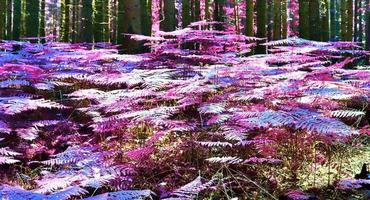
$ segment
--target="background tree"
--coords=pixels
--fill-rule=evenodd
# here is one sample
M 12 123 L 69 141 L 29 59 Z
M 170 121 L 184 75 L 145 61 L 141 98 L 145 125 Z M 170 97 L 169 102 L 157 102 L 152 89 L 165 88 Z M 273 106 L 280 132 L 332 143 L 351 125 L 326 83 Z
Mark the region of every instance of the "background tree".
M 161 10 L 161 16 L 163 16 L 163 18 L 161 20 L 160 26 L 161 30 L 166 31 L 173 31 L 176 29 L 176 25 L 175 6 L 175 0 L 163 0 L 161 1 L 163 10 Z
M 39 35 L 41 38 L 41 42 L 45 42 L 45 38 L 46 34 L 45 29 L 45 15 L 46 3 L 45 1 L 47 0 L 41 0 L 40 7 L 40 20 Z
M 257 31 L 256 36 L 260 38 L 265 38 L 266 36 L 266 30 L 267 14 L 266 9 L 267 11 L 267 4 L 266 0 L 260 0 L 256 1 L 257 20 Z M 264 53 L 266 52 L 266 48 L 264 46 L 260 45 L 259 44 L 256 48 L 256 53 Z
M 254 4 L 253 0 L 246 0 L 246 12 L 245 29 L 245 35 L 248 36 L 254 36 L 254 30 L 253 32 L 254 26 L 254 22 L 253 24 L 254 18 Z
M 5 33 L 6 16 L 6 1 L 0 1 L 0 39 L 4 39 Z
M 61 40 L 65 42 L 68 42 L 70 38 L 70 10 L 71 6 L 70 4 L 70 0 L 62 0 L 61 3 L 61 16 L 62 14 L 61 21 Z
M 21 26 L 22 8 L 21 1 L 14 1 L 13 4 L 13 39 L 15 40 L 19 40 L 21 36 Z
M 282 16 L 281 9 L 281 0 L 274 0 L 274 5 L 273 3 L 274 9 L 274 25 L 273 38 L 274 40 L 278 40 L 281 39 L 281 14 Z
M 321 40 L 324 41 L 329 41 L 330 35 L 330 29 L 329 25 L 330 23 L 330 19 L 329 14 L 330 16 L 329 8 L 330 10 L 329 0 L 323 0 L 321 3 L 321 11 L 322 15 L 321 22 L 321 27 L 322 33 Z
M 367 0 L 365 1 L 366 15 L 366 45 L 365 45 L 367 50 L 370 50 L 370 5 L 369 0 Z
M 7 5 L 6 22 L 6 32 L 5 39 L 12 39 L 12 26 L 13 18 L 12 20 L 13 5 L 13 1 L 11 0 L 6 0 Z
M 81 16 L 80 21 L 81 19 L 80 30 L 81 30 L 80 33 L 79 40 L 83 41 L 84 42 L 92 42 L 93 40 L 93 17 L 92 19 L 93 13 L 92 4 L 92 0 L 83 0 L 82 3 L 81 12 Z
M 321 31 L 322 33 L 321 26 L 320 5 L 320 0 L 309 0 L 309 21 L 310 39 L 313 40 L 320 41 L 321 39 Z
M 308 0 L 300 0 L 299 3 L 299 16 L 300 14 L 299 23 L 299 34 L 301 38 L 303 38 L 308 39 L 310 36 L 310 30 L 309 21 L 310 17 L 309 12 L 309 6 L 310 4 Z
M 287 16 L 288 18 L 287 7 L 287 0 L 282 0 L 281 3 L 281 14 L 282 28 L 281 26 L 282 30 L 282 38 L 287 38 L 288 24 L 288 20 Z
M 26 27 L 25 29 L 26 33 L 26 37 L 30 37 L 35 38 L 33 37 L 38 37 L 39 27 L 39 13 L 40 9 L 39 4 L 40 3 L 39 0 L 27 0 L 26 3 Z M 35 39 L 30 40 L 33 42 L 34 42 L 38 41 Z
M 341 0 L 341 9 L 340 7 L 341 18 L 340 23 L 341 21 L 341 40 L 345 40 L 347 35 L 347 21 L 348 23 L 347 16 L 347 4 L 346 0 Z
M 352 41 L 353 35 L 353 19 L 354 21 L 353 16 L 353 0 L 347 0 L 347 24 L 346 28 L 347 27 L 345 40 L 348 41 Z

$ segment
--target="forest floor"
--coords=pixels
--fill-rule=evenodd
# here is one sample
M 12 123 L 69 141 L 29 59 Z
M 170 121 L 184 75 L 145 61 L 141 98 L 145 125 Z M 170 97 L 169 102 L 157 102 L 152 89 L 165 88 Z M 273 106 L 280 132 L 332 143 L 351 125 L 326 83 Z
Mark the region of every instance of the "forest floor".
M 115 47 L 104 43 L 95 45 L 58 43 L 34 44 L 25 42 L 3 41 L 0 45 L 0 183 L 0 198 L 18 199 L 142 199 L 237 199 L 368 199 L 370 179 L 365 164 L 369 164 L 370 106 L 370 68 L 367 64 L 370 54 L 355 44 L 343 42 L 328 43 L 308 41 L 296 38 L 267 43 L 269 54 L 247 56 L 258 39 L 217 34 L 207 38 L 185 38 L 185 46 L 192 42 L 202 43 L 185 50 L 180 48 L 183 44 L 175 44 L 162 38 L 137 38 L 156 43 L 156 49 L 150 53 L 135 55 L 119 55 Z M 224 47 L 231 40 L 242 45 Z

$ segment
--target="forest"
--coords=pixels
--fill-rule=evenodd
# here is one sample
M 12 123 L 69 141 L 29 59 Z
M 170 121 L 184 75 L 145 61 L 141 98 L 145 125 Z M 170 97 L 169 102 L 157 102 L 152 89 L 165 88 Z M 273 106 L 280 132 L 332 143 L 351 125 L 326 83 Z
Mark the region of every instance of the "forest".
M 192 200 L 202 199 L 209 200 L 370 200 L 370 0 L 0 0 L 0 200 L 133 200 L 137 199 Z

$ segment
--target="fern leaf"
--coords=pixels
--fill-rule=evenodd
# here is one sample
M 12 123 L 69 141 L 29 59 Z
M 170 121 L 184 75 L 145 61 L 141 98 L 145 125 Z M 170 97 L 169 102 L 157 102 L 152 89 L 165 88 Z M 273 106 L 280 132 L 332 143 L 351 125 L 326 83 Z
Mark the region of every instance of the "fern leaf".
M 150 190 L 123 190 L 121 191 L 116 192 L 112 192 L 101 194 L 96 196 L 83 199 L 84 200 L 137 200 L 148 199 L 152 199 L 152 195 L 155 194 Z
M 366 113 L 362 111 L 354 110 L 335 110 L 337 111 L 333 111 L 329 114 L 333 117 L 342 118 L 352 118 L 361 117 L 365 115 Z
M 206 159 L 207 161 L 211 163 L 228 164 L 238 164 L 242 162 L 243 160 L 237 157 L 214 157 Z

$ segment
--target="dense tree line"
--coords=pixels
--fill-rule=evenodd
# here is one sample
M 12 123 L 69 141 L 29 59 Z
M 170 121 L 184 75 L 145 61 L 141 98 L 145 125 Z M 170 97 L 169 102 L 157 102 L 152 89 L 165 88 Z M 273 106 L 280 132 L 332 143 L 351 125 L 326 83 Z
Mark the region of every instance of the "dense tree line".
M 67 42 L 111 42 L 133 47 L 133 43 L 123 34 L 128 33 L 151 35 L 160 30 L 165 31 L 172 31 L 186 26 L 195 21 L 203 20 L 227 22 L 235 27 L 235 31 L 242 33 L 248 36 L 255 36 L 275 40 L 295 35 L 307 39 L 322 41 L 352 41 L 364 43 L 369 50 L 370 46 L 370 22 L 369 0 L 0 0 L 0 38 L 11 40 L 28 39 L 35 42 L 52 38 Z M 213 28 L 220 29 L 223 27 L 218 25 Z

